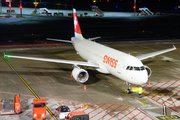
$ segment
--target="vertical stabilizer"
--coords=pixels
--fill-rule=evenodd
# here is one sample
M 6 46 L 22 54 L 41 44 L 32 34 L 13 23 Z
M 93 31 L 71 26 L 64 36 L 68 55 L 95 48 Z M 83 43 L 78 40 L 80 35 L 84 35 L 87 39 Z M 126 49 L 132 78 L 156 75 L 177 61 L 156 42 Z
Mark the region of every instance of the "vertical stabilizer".
M 73 15 L 74 25 L 74 29 L 75 37 L 79 39 L 83 39 L 83 38 L 80 27 L 77 15 L 76 10 L 77 9 L 73 9 Z

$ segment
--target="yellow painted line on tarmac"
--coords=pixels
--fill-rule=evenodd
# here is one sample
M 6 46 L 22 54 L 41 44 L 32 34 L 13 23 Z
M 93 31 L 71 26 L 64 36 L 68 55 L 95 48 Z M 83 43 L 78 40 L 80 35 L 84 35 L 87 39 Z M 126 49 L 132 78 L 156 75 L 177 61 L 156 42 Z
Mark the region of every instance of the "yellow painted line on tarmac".
M 143 95 L 146 96 L 164 96 L 164 94 L 159 94 L 157 95 Z
M 26 86 L 32 93 L 37 99 L 41 99 L 39 97 L 27 83 L 18 73 L 6 59 L 0 54 L 0 55 L 2 58 L 9 66 L 16 74 Z M 56 120 L 57 120 L 57 119 L 49 109 L 47 106 L 46 109 L 52 117 Z
M 98 78 L 102 79 L 104 78 L 100 75 L 96 75 Z
M 154 91 L 152 92 L 142 92 L 145 93 L 158 93 L 158 91 Z
M 54 116 L 54 115 L 47 106 L 46 109 L 52 117 L 56 120 L 58 119 Z
M 65 55 L 66 58 L 69 58 L 69 56 Z
M 121 90 L 128 94 L 128 92 L 126 90 L 122 89 Z
M 167 115 L 165 116 L 153 116 L 158 120 L 171 120 L 176 119 L 174 120 L 180 119 L 180 116 L 178 115 Z
M 146 105 L 148 104 L 138 98 L 136 99 L 138 100 L 144 104 Z
M 115 84 L 110 81 L 107 81 L 114 86 L 117 86 Z

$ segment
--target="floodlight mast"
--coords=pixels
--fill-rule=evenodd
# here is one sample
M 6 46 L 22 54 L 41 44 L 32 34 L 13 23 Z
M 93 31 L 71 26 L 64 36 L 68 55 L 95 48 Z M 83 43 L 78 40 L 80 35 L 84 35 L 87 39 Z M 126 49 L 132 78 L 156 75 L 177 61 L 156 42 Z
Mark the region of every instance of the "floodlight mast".
M 35 14 L 36 12 L 36 0 L 35 1 Z
M 0 11 L 2 11 L 2 7 L 1 0 L 0 1 Z
M 9 2 L 9 11 L 11 17 L 11 0 Z
M 37 11 L 36 10 L 38 2 L 35 1 L 37 0 L 35 0 L 34 5 L 35 3 L 35 15 Z
M 22 17 L 22 0 L 20 0 L 20 17 Z
M 136 0 L 134 0 L 134 8 L 133 6 L 134 10 L 134 15 L 135 17 L 136 7 Z

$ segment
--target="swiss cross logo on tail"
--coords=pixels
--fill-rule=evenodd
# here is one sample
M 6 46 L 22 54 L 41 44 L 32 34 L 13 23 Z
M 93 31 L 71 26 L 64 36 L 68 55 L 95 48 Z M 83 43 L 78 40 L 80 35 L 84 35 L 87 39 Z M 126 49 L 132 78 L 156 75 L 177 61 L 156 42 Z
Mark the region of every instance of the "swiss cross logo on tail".
M 76 29 L 78 21 L 77 22 L 77 17 L 75 15 L 74 20 L 75 18 L 74 23 L 74 25 L 75 29 Z
M 73 9 L 74 23 L 74 24 L 75 33 L 81 34 L 81 30 L 79 24 L 76 11 L 77 10 Z

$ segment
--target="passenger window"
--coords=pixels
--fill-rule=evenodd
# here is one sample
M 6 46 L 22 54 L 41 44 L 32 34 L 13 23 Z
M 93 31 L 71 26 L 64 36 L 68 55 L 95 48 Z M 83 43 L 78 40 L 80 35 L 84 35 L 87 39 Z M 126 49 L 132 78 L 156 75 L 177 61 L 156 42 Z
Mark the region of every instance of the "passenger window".
M 138 67 L 134 67 L 134 70 L 139 71 L 140 71 L 140 68 Z

